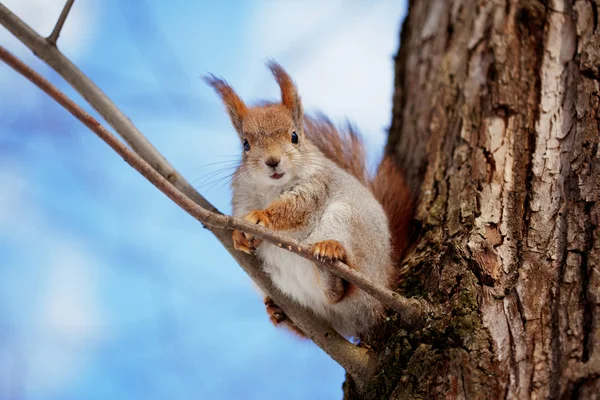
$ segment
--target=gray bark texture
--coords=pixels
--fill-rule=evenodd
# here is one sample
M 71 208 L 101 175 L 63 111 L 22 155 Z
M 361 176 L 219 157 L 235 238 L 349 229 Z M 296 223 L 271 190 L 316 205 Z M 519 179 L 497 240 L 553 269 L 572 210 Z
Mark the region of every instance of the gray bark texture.
M 403 276 L 395 289 L 406 295 L 424 298 L 444 308 L 446 314 L 414 332 L 400 329 L 393 314 L 366 343 L 379 353 L 380 372 L 360 395 L 349 377 L 343 386 L 346 399 L 600 399 L 600 28 L 598 19 L 600 0 L 549 1 L 521 0 L 412 0 L 402 29 L 400 50 L 397 56 L 393 115 L 387 150 L 395 155 L 418 199 L 415 224 L 420 227 L 419 238 L 403 262 Z

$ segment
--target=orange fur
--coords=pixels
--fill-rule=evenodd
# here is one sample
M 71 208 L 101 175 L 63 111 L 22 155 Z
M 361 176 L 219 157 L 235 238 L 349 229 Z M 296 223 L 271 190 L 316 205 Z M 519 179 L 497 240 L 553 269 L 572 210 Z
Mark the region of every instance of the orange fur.
M 366 165 L 366 156 L 363 144 L 359 135 L 353 127 L 348 123 L 346 130 L 340 131 L 325 115 L 319 115 L 315 117 L 304 116 L 305 136 L 314 144 L 315 144 L 324 155 L 333 161 L 341 168 L 353 175 L 363 184 L 367 184 L 368 180 L 368 175 Z
M 256 210 L 249 213 L 249 214 L 244 217 L 244 219 L 251 223 L 260 225 L 267 228 L 271 228 L 272 224 L 271 220 L 266 212 L 258 210 Z
M 285 107 L 291 111 L 295 121 L 299 122 L 302 113 L 302 109 L 297 89 L 291 78 L 279 64 L 271 60 L 267 64 L 280 87 L 282 100 L 281 102 Z
M 299 196 L 288 196 L 275 201 L 266 209 L 264 211 L 272 223 L 271 224 L 271 228 L 275 230 L 293 230 L 303 226 L 307 217 L 315 207 L 316 198 L 307 198 Z
M 346 251 L 343 246 L 339 241 L 335 240 L 328 240 L 320 242 L 313 244 L 313 256 L 319 260 L 328 261 L 338 261 L 347 262 L 347 256 Z
M 269 296 L 264 298 L 264 303 L 266 307 L 266 310 L 270 320 L 274 326 L 279 327 L 281 326 L 287 329 L 293 333 L 297 336 L 304 339 L 306 336 L 287 316 L 272 300 Z
M 254 254 L 256 246 L 248 239 L 245 233 L 241 231 L 235 230 L 232 233 L 232 239 L 234 247 L 237 250 L 242 251 L 248 254 Z
M 262 242 L 262 240 L 250 234 L 238 230 L 234 230 L 232 236 L 234 248 L 249 254 L 254 254 L 255 250 Z M 244 219 L 249 222 L 255 224 L 271 229 L 272 225 L 271 221 L 264 211 L 256 210 L 246 215 Z
M 392 237 L 393 249 L 392 259 L 395 263 L 399 262 L 402 258 L 411 241 L 411 220 L 413 213 L 413 197 L 403 175 L 390 155 L 385 155 L 378 168 L 376 175 L 371 183 L 372 192 L 377 199 L 382 205 L 387 216 Z
M 236 130 L 241 133 L 242 123 L 247 114 L 247 110 L 246 105 L 227 82 L 211 74 L 204 77 L 206 83 L 214 88 L 221 97 L 226 106 L 233 124 Z
M 317 266 L 316 268 L 319 281 L 319 285 L 322 289 L 323 293 L 330 304 L 334 304 L 339 302 L 344 299 L 347 294 L 347 289 L 348 283 L 322 266 Z M 327 240 L 318 242 L 313 245 L 313 256 L 320 260 L 329 262 L 340 261 L 348 264 L 347 252 L 341 243 L 336 240 Z

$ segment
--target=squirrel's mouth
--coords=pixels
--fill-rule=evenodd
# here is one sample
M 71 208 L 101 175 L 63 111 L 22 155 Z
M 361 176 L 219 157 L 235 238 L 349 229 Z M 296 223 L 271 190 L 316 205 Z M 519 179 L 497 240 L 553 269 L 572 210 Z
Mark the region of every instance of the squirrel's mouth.
M 272 173 L 274 174 L 270 175 L 270 178 L 277 180 L 281 178 L 285 175 L 285 172 L 281 172 L 283 173 Z

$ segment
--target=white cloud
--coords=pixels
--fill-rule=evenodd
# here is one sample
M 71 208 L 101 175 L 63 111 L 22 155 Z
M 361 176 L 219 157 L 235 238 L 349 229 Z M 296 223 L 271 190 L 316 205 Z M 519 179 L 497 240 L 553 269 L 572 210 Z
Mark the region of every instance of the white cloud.
M 76 242 L 56 241 L 51 245 L 52 249 L 47 256 L 48 263 L 43 267 L 48 269 L 39 306 L 32 323 L 35 328 L 31 335 L 24 336 L 27 344 L 24 348 L 27 366 L 27 385 L 29 391 L 47 394 L 60 390 L 81 376 L 81 368 L 85 367 L 87 359 L 104 334 L 101 324 L 102 318 L 99 306 L 95 275 L 96 267 L 84 250 L 78 247 Z
M 13 234 L 17 233 L 22 230 L 21 217 L 28 216 L 32 215 L 28 211 L 28 199 L 26 195 L 26 183 L 21 176 L 16 170 L 16 165 L 5 163 L 0 165 L 0 187 L 4 188 L 0 194 L 0 231 L 6 232 L 10 229 L 18 229 Z
M 49 254 L 47 267 L 49 270 L 46 283 L 46 289 L 42 302 L 40 315 L 41 323 L 52 331 L 59 333 L 62 338 L 72 343 L 80 341 L 84 338 L 92 337 L 99 332 L 99 320 L 95 279 L 95 269 L 93 263 L 82 249 L 78 249 L 75 242 L 59 242 L 53 244 L 51 254 Z
M 342 9 L 343 1 L 339 0 L 332 0 L 325 2 L 312 0 L 304 1 L 278 1 L 264 0 L 257 5 L 249 19 L 252 23 L 250 34 L 246 39 L 246 45 L 261 49 L 278 52 L 288 49 L 294 44 L 301 44 L 304 39 L 317 29 L 332 28 L 329 23 L 333 21 L 337 22 L 336 16 L 340 13 L 348 14 Z
M 28 392 L 49 394 L 59 391 L 79 377 L 91 353 L 102 338 L 106 335 L 98 285 L 97 266 L 93 256 L 78 239 L 70 236 L 45 219 L 35 200 L 35 191 L 18 165 L 4 163 L 0 165 L 0 187 L 9 189 L 0 193 L 0 232 L 11 233 L 6 237 L 14 250 L 8 262 L 4 262 L 2 268 L 4 312 L 1 323 L 12 327 L 9 340 L 0 345 L 0 357 L 18 350 L 25 375 L 24 380 Z M 33 288 L 40 289 L 32 293 Z

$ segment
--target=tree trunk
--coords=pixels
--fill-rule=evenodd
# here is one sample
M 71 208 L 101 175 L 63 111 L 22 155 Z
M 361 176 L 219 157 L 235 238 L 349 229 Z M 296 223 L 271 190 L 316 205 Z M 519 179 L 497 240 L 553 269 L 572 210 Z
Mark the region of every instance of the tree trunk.
M 393 315 L 368 344 L 380 352 L 381 372 L 360 396 L 349 379 L 345 384 L 345 398 L 455 399 L 591 399 L 600 398 L 600 194 L 600 28 L 598 20 L 600 0 L 551 1 L 501 0 L 412 0 L 402 31 L 400 50 L 397 57 L 394 107 L 388 149 L 395 154 L 419 200 L 415 216 L 421 227 L 417 246 L 403 262 L 407 271 L 397 287 L 408 296 L 421 296 L 446 308 L 447 316 L 411 333 L 397 328 Z

